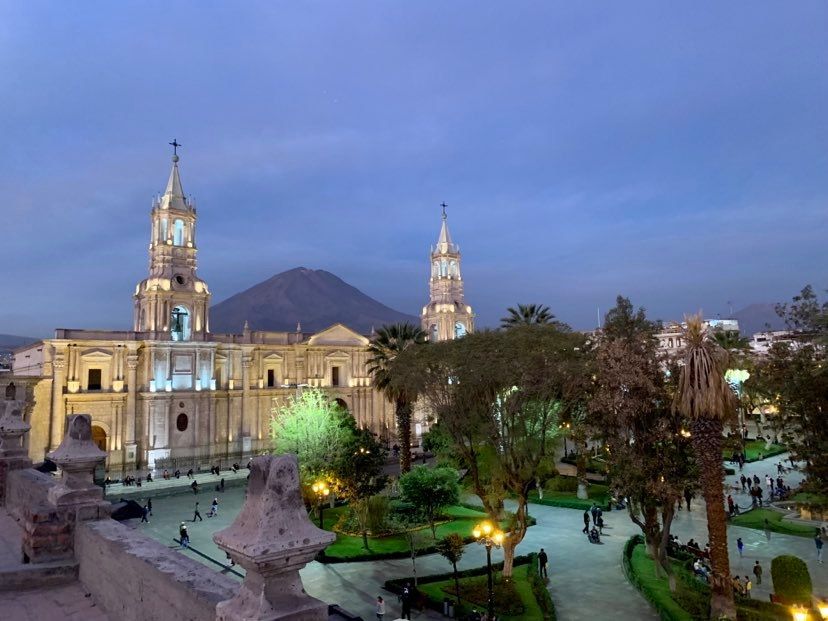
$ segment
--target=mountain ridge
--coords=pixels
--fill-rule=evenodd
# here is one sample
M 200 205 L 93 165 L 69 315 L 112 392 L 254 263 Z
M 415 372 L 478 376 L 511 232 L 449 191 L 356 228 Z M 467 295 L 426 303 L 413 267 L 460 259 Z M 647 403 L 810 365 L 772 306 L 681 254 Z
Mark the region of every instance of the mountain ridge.
M 329 271 L 297 267 L 276 274 L 265 280 L 231 296 L 210 308 L 210 332 L 240 333 L 246 320 L 252 330 L 277 331 L 294 331 L 300 322 L 303 332 L 317 332 L 337 323 L 341 323 L 358 332 L 365 334 L 385 324 L 401 322 L 419 323 L 418 318 L 391 308 L 374 299 Z

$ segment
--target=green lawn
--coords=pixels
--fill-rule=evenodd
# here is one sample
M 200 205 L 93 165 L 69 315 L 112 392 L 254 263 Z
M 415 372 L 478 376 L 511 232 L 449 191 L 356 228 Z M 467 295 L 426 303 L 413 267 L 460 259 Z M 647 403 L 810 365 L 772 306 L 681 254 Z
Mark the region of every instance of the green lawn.
M 777 511 L 770 509 L 758 508 L 734 517 L 730 519 L 730 524 L 737 526 L 741 526 L 760 530 L 764 530 L 764 520 L 767 519 L 770 530 L 781 534 L 812 538 L 815 532 L 814 527 L 786 522 L 782 521 L 783 514 Z
M 530 492 L 529 497 L 529 502 L 549 506 L 553 506 L 574 509 L 583 511 L 591 508 L 592 504 L 596 503 L 606 510 L 609 503 L 609 490 L 607 485 L 592 483 L 588 486 L 587 491 L 589 498 L 585 500 L 577 498 L 576 492 L 560 491 L 545 491 L 541 501 L 538 497 L 537 491 Z
M 826 496 L 819 494 L 803 492 L 799 492 L 793 496 L 792 500 L 800 503 L 825 506 L 828 505 L 828 496 Z
M 501 613 L 497 606 L 499 598 L 495 596 L 497 618 L 505 620 L 516 620 L 525 619 L 540 620 L 544 618 L 542 611 L 535 598 L 528 580 L 529 564 L 514 567 L 510 592 L 519 598 L 523 610 L 517 614 L 509 615 Z M 485 586 L 486 575 L 460 578 L 461 602 L 480 611 L 485 610 L 487 593 Z M 455 602 L 453 578 L 445 581 L 421 584 L 417 588 L 430 599 L 437 602 L 441 602 L 448 596 Z M 462 596 L 469 593 L 473 600 L 467 600 Z M 497 594 L 498 588 L 496 583 L 495 591 Z M 497 576 L 496 582 L 500 580 Z
M 770 448 L 765 448 L 766 445 L 764 441 L 756 440 L 751 440 L 745 443 L 745 453 L 747 462 L 753 462 L 778 455 L 787 451 L 787 447 L 780 444 L 771 444 Z M 731 449 L 723 449 L 723 458 L 729 461 L 734 450 Z
M 324 560 L 329 562 L 362 560 L 406 556 L 410 550 L 404 534 L 397 534 L 379 537 L 369 537 L 369 549 L 364 548 L 362 537 L 336 533 L 336 540 L 324 550 Z M 456 533 L 467 539 L 471 538 L 471 533 L 475 524 L 487 517 L 485 513 L 461 506 L 452 506 L 443 511 L 443 515 L 454 519 L 437 525 L 436 532 L 438 540 L 452 533 Z M 342 513 L 349 511 L 347 506 L 324 510 L 324 529 L 332 531 Z M 433 541 L 430 528 L 426 526 L 418 530 L 431 548 Z M 317 523 L 317 514 L 314 514 L 314 522 Z

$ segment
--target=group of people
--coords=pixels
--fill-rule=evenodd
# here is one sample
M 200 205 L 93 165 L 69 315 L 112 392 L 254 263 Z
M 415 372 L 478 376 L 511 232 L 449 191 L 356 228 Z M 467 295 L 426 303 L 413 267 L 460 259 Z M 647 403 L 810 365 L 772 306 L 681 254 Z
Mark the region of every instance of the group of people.
M 746 598 L 751 598 L 752 582 L 748 576 L 744 576 L 743 580 L 737 575 L 732 576 L 732 584 L 734 593 L 742 596 Z
M 583 516 L 584 526 L 582 532 L 587 534 L 589 543 L 600 544 L 600 537 L 603 533 L 604 521 L 602 516 L 603 510 L 594 502 L 592 507 L 584 512 Z

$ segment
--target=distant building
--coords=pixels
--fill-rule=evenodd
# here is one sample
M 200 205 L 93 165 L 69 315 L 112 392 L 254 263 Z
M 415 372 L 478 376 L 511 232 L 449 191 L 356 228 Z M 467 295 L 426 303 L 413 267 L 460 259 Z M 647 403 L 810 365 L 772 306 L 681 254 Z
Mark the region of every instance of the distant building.
M 751 351 L 758 355 L 767 355 L 772 345 L 776 343 L 796 343 L 796 335 L 791 331 L 766 331 L 754 334 L 751 339 L 750 343 Z
M 662 329 L 656 333 L 656 337 L 659 343 L 659 348 L 661 352 L 670 356 L 680 355 L 684 347 L 683 334 L 686 324 L 674 322 L 670 322 L 663 325 Z M 739 332 L 739 325 L 737 320 L 733 319 L 712 319 L 703 321 L 705 326 L 714 330 L 720 330 L 728 332 Z

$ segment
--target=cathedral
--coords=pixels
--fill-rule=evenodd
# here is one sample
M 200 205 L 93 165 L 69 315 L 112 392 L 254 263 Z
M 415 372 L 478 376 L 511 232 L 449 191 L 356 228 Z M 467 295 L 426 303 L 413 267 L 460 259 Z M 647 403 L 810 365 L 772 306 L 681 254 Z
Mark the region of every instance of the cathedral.
M 370 429 L 387 443 L 395 437 L 394 406 L 374 388 L 368 370 L 369 338 L 339 323 L 316 333 L 252 331 L 246 324 L 240 334 L 210 333 L 209 312 L 211 295 L 207 283 L 197 275 L 197 207 L 183 192 L 176 152 L 165 192 L 152 202 L 148 276 L 135 286 L 133 325 L 130 331 L 58 329 L 52 338 L 15 350 L 11 375 L 0 376 L 0 383 L 24 388 L 33 404 L 27 415 L 32 428 L 28 436 L 30 458 L 39 462 L 64 439 L 66 415 L 83 412 L 92 415 L 94 439 L 108 453 L 107 468 L 114 472 L 235 461 L 268 449 L 271 412 L 306 386 L 324 388 L 331 398 L 349 411 L 360 426 Z M 459 247 L 450 237 L 444 205 L 442 223 L 436 246 L 431 249 L 430 299 L 420 318 L 430 341 L 457 338 L 474 329 L 472 309 L 464 300 Z M 415 420 L 414 438 L 422 434 L 427 423 Z

